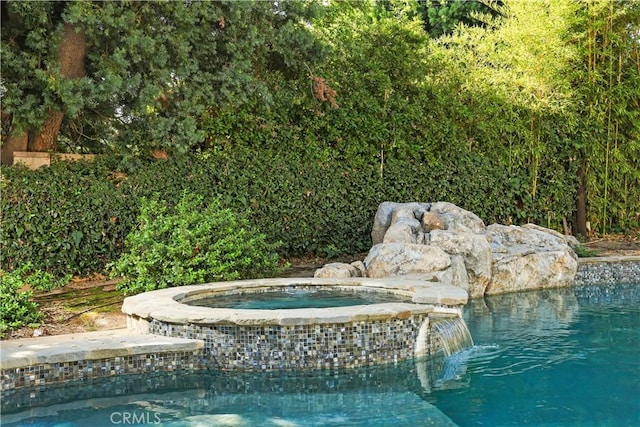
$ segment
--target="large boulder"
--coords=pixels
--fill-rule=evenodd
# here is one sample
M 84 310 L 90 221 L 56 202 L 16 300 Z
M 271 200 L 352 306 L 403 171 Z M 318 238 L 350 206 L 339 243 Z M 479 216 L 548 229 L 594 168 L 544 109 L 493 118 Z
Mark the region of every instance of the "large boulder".
M 533 252 L 526 254 L 501 254 L 495 258 L 491 280 L 486 289 L 485 294 L 489 295 L 528 290 L 572 286 L 577 268 L 577 261 L 568 251 L 546 251 L 544 252 Z
M 576 239 L 533 224 L 519 226 L 494 224 L 487 227 L 478 216 L 455 205 L 447 202 L 427 203 L 405 203 L 383 202 L 379 207 L 375 216 L 372 232 L 373 245 L 364 261 L 357 264 L 329 264 L 316 272 L 316 277 L 353 277 L 366 276 L 374 278 L 415 275 L 427 280 L 451 284 L 463 288 L 471 297 L 525 290 L 567 286 L 572 284 L 577 270 L 577 257 L 571 246 L 576 244 Z
M 450 267 L 444 270 L 438 271 L 434 273 L 430 280 L 458 287 L 464 289 L 469 297 L 474 297 L 471 293 L 473 289 L 472 285 L 469 280 L 463 257 L 459 255 L 450 255 L 451 263 Z
M 484 235 L 467 232 L 456 232 L 448 230 L 433 230 L 430 234 L 430 245 L 439 247 L 445 251 L 448 255 L 460 255 L 464 261 L 467 277 L 465 289 L 469 292 L 470 297 L 478 297 L 484 295 L 485 290 L 491 279 L 492 271 L 493 257 L 489 243 Z
M 362 262 L 355 262 L 351 264 L 343 263 L 330 263 L 325 265 L 321 268 L 315 271 L 314 276 L 316 278 L 339 278 L 362 277 L 363 273 L 361 266 Z
M 537 226 L 521 226 L 493 224 L 487 227 L 487 239 L 492 246 L 494 260 L 491 281 L 487 287 L 486 294 L 493 294 L 534 289 L 554 288 L 572 285 L 578 266 L 578 257 L 568 244 L 566 238 L 559 233 Z
M 486 227 L 483 221 L 478 216 L 473 213 L 448 202 L 439 202 L 431 204 L 429 211 L 436 214 L 445 221 L 445 230 L 465 232 L 470 232 L 478 234 L 484 232 Z
M 533 252 L 562 251 L 568 251 L 568 254 L 577 260 L 577 256 L 568 243 L 568 239 L 556 232 L 539 226 L 532 227 L 531 225 L 523 226 L 492 224 L 486 228 L 486 237 L 494 253 L 505 253 L 526 255 Z
M 424 233 L 421 226 L 420 221 L 412 217 L 401 217 L 392 222 L 385 234 L 382 243 L 401 243 L 424 244 Z
M 566 239 L 561 235 L 538 226 L 533 227 L 509 226 L 494 224 L 487 227 L 487 239 L 491 244 L 494 260 L 491 280 L 486 289 L 486 294 L 496 294 L 517 291 L 568 286 L 572 285 L 577 271 L 577 256 L 568 244 Z
M 568 235 L 564 235 L 557 231 L 550 229 L 534 224 L 529 223 L 522 226 L 524 228 L 532 229 L 542 231 L 553 235 L 560 239 L 570 246 L 573 250 L 574 249 L 579 246 L 580 246 L 580 242 L 574 236 Z
M 439 217 L 436 213 L 432 212 L 425 212 L 422 218 L 421 223 L 423 230 L 423 232 L 428 233 L 434 230 L 445 230 L 445 223 L 443 219 Z
M 417 244 L 387 243 L 381 243 L 372 247 L 364 261 L 368 277 L 373 278 L 380 278 L 407 275 L 431 275 L 436 272 L 446 270 L 451 264 L 451 259 L 443 250 L 437 247 Z
M 375 215 L 371 235 L 372 245 L 382 243 L 387 232 L 393 221 L 402 218 L 413 218 L 420 221 L 424 212 L 429 211 L 430 203 L 406 203 L 384 202 L 379 205 Z

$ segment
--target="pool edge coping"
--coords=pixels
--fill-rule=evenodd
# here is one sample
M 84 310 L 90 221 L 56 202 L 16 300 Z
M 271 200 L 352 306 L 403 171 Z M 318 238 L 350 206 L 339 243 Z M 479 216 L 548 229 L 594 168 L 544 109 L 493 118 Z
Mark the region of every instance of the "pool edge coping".
M 111 330 L 59 335 L 3 341 L 0 347 L 0 370 L 20 369 L 35 365 L 68 363 L 83 360 L 100 360 L 121 357 L 154 354 L 200 351 L 204 350 L 204 341 L 200 340 L 154 335 L 139 335 L 133 334 L 125 328 Z
M 173 324 L 214 325 L 220 324 L 235 325 L 276 325 L 287 326 L 297 324 L 342 323 L 369 320 L 385 317 L 404 316 L 407 312 L 416 313 L 447 312 L 450 307 L 462 307 L 468 300 L 468 293 L 462 288 L 439 282 L 431 282 L 417 276 L 403 276 L 382 279 L 362 278 L 273 278 L 210 283 L 157 290 L 125 298 L 122 308 L 132 329 L 130 320 L 139 321 L 148 321 L 152 319 Z M 261 310 L 200 307 L 180 302 L 195 295 L 205 296 L 217 292 L 222 293 L 242 289 L 284 288 L 292 286 L 309 286 L 345 288 L 352 287 L 374 292 L 378 290 L 402 294 L 413 299 L 412 303 L 393 302 L 342 307 Z

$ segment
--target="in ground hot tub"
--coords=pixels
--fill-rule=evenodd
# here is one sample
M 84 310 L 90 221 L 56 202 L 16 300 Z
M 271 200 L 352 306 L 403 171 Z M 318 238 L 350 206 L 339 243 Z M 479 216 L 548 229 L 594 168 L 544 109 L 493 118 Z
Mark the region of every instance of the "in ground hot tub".
M 470 344 L 450 331 L 467 331 L 461 316 L 461 308 L 467 301 L 467 294 L 463 289 L 449 285 L 408 278 L 378 279 L 354 278 L 342 279 L 294 278 L 279 278 L 215 283 L 157 290 L 126 298 L 123 305 L 131 332 L 200 339 L 205 341 L 205 356 L 213 368 L 232 370 L 281 370 L 349 368 L 396 362 L 455 350 L 456 345 L 463 346 Z

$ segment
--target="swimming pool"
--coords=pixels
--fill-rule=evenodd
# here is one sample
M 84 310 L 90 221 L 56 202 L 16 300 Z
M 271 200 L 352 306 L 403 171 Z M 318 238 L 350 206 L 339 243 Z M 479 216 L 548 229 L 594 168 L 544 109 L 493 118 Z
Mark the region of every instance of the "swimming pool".
M 582 287 L 511 294 L 472 300 L 465 309 L 464 316 L 476 346 L 447 358 L 433 358 L 353 370 L 296 372 L 213 372 L 188 375 L 154 375 L 122 377 L 77 383 L 23 395 L 17 390 L 2 397 L 2 425 L 166 425 L 170 426 L 223 425 L 359 426 L 476 425 L 623 426 L 640 425 L 640 285 Z M 41 406 L 27 407 L 38 401 Z
M 452 388 L 459 379 L 465 384 L 454 391 L 438 388 L 426 398 L 460 425 L 607 426 L 623 426 L 640 425 L 640 286 L 636 285 L 579 287 L 574 289 L 540 291 L 472 301 L 465 316 L 476 344 L 473 349 L 456 355 L 447 361 L 459 371 L 459 378 L 443 386 Z

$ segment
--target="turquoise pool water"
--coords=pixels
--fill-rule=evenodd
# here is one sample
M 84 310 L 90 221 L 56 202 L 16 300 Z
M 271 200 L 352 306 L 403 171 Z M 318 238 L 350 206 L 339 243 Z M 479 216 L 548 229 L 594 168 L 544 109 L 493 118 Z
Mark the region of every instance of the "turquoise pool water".
M 411 298 L 387 292 L 355 291 L 342 290 L 304 289 L 294 289 L 276 290 L 268 292 L 246 293 L 214 296 L 200 299 L 187 303 L 191 305 L 218 308 L 249 309 L 261 309 L 268 310 L 283 309 L 340 307 L 391 302 L 411 302 Z
M 489 298 L 471 303 L 465 317 L 476 346 L 452 357 L 448 362 L 457 372 L 454 380 L 425 397 L 461 426 L 475 425 L 588 426 L 638 426 L 640 422 L 640 287 L 635 286 L 577 288 L 574 292 L 558 291 L 542 291 Z
M 2 401 L 2 425 L 73 426 L 149 425 L 194 426 L 435 426 L 629 426 L 640 425 L 640 284 L 614 287 L 595 287 L 520 293 L 471 301 L 464 315 L 476 345 L 453 356 L 351 371 L 290 373 L 236 373 L 214 372 L 189 375 L 162 375 L 125 377 L 71 384 L 25 395 L 18 393 L 4 394 Z

